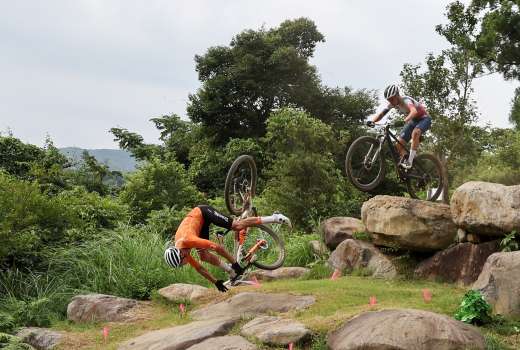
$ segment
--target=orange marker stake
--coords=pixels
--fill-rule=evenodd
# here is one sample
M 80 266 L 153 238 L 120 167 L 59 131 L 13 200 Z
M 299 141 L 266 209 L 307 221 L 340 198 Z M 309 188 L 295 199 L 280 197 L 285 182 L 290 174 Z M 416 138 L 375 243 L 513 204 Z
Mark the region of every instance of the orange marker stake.
M 107 343 L 109 334 L 109 328 L 108 326 L 104 326 L 103 329 L 103 335 L 104 343 Z
M 256 288 L 260 288 L 261 286 L 261 285 L 257 278 L 255 277 L 257 276 L 253 276 L 251 279 L 251 282 L 253 282 L 253 286 Z
M 181 316 L 184 316 L 186 311 L 185 305 L 181 303 L 180 305 L 179 303 L 179 308 Z
M 288 348 L 289 350 L 293 350 L 293 343 L 289 343 Z
M 336 280 L 343 275 L 342 274 L 342 273 L 340 269 L 335 269 L 330 279 L 332 280 Z
M 369 305 L 371 306 L 375 306 L 377 303 L 376 297 L 375 296 L 371 296 L 369 299 Z
M 426 289 L 424 289 L 422 290 L 423 300 L 427 303 L 431 302 L 432 298 L 432 294 L 430 290 Z

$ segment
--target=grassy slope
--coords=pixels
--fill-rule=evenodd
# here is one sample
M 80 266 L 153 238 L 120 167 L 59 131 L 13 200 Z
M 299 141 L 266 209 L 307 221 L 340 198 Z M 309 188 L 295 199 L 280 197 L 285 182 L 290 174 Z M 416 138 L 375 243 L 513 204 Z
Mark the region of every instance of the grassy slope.
M 288 316 L 296 319 L 306 324 L 309 328 L 323 336 L 328 331 L 337 327 L 345 320 L 363 311 L 390 308 L 417 308 L 452 315 L 456 309 L 465 291 L 452 285 L 420 281 L 388 281 L 363 277 L 348 276 L 335 281 L 325 280 L 288 280 L 262 284 L 261 288 L 243 287 L 233 289 L 230 293 L 235 294 L 246 290 L 266 292 L 283 292 L 299 294 L 313 294 L 318 301 L 307 310 L 290 312 Z M 155 329 L 159 329 L 189 322 L 189 317 L 180 318 L 177 306 L 156 301 L 151 304 L 151 319 L 132 324 L 110 324 L 110 335 L 108 344 L 104 344 L 102 340 L 102 329 L 105 324 L 79 325 L 74 325 L 63 322 L 56 324 L 54 328 L 70 332 L 66 343 L 62 345 L 60 349 L 117 349 L 117 345 L 125 340 Z M 433 297 L 431 303 L 425 303 L 422 298 L 422 291 L 425 287 L 432 292 Z M 520 340 L 514 336 L 508 338 L 499 336 L 501 340 L 513 346 L 520 346 Z M 369 299 L 372 295 L 377 297 L 377 306 L 368 306 Z M 213 295 L 207 300 L 223 299 L 230 295 Z M 319 342 L 315 342 L 313 349 L 320 349 Z M 239 328 L 235 326 L 235 332 L 239 333 Z

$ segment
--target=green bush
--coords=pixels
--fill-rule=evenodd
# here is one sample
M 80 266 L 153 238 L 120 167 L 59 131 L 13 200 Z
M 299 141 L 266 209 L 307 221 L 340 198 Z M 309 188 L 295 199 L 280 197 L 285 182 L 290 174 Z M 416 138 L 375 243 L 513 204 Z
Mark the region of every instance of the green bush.
M 20 338 L 7 334 L 3 333 L 0 333 L 0 348 L 6 350 L 33 350 L 35 349 L 31 346 L 22 342 Z
M 131 210 L 134 223 L 144 223 L 153 210 L 160 210 L 164 208 L 170 208 L 175 206 L 180 208 L 193 206 L 202 200 L 201 195 L 190 182 L 186 171 L 182 165 L 176 161 L 163 162 L 157 159 L 154 159 L 144 165 L 137 171 L 128 177 L 127 182 L 120 194 L 120 197 L 123 202 L 128 204 Z
M 471 290 L 465 294 L 461 303 L 455 315 L 456 319 L 466 323 L 475 324 L 485 324 L 491 322 L 490 310 L 491 312 L 491 307 L 483 297 L 479 291 Z
M 298 266 L 305 267 L 316 262 L 320 257 L 316 257 L 311 248 L 309 242 L 313 240 L 319 240 L 319 236 L 315 234 L 305 234 L 291 233 L 285 235 L 284 240 L 285 240 L 286 256 L 284 263 L 285 266 Z

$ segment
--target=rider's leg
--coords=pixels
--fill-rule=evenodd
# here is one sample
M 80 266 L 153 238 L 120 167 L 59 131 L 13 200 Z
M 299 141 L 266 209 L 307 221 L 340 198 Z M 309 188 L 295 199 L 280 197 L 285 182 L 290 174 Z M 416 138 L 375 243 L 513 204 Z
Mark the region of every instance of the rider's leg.
M 406 151 L 404 146 L 407 142 L 401 137 L 398 137 L 398 141 L 400 142 L 396 142 L 395 145 L 400 155 L 400 158 L 402 158 L 406 155 Z
M 413 162 L 414 158 L 416 155 L 420 142 L 420 138 L 422 134 L 422 130 L 416 127 L 413 131 L 412 133 L 412 137 L 411 150 L 409 155 L 408 162 L 411 165 Z

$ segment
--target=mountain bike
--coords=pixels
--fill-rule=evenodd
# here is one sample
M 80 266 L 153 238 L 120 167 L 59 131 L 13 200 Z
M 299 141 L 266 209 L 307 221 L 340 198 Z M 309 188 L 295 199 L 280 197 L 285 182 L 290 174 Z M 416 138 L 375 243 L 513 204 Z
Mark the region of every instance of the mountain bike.
M 270 227 L 265 225 L 256 225 L 231 235 L 217 234 L 219 243 L 232 251 L 234 256 L 238 263 L 246 269 L 252 265 L 265 270 L 274 270 L 282 266 L 285 258 L 285 247 L 284 242 L 280 236 Z M 225 202 L 230 213 L 237 216 L 241 219 L 258 215 L 256 208 L 253 204 L 253 198 L 255 194 L 257 178 L 257 171 L 256 164 L 251 156 L 247 155 L 241 155 L 232 164 L 228 172 L 225 183 Z M 247 281 L 237 281 L 238 283 L 247 284 Z
M 401 157 L 394 143 L 399 142 L 397 136 L 389 129 L 403 125 L 398 122 L 392 123 L 390 119 L 387 123 L 373 124 L 377 131 L 375 136 L 361 136 L 352 143 L 347 153 L 345 163 L 346 174 L 354 186 L 358 189 L 365 192 L 371 191 L 381 184 L 385 177 L 385 168 L 386 159 L 389 155 L 395 166 L 398 179 L 406 184 L 407 190 L 412 198 L 433 201 L 437 200 L 442 192 L 444 181 L 442 165 L 438 158 L 431 154 L 425 153 L 418 154 L 414 159 L 411 169 L 405 169 L 400 166 Z M 404 157 L 408 158 L 409 149 L 403 144 L 406 153 Z M 388 153 L 383 149 L 385 142 L 388 146 Z

